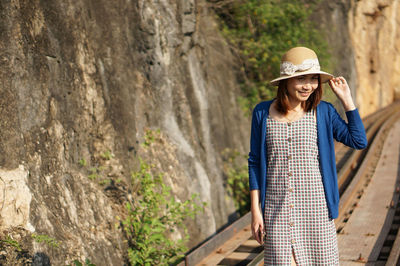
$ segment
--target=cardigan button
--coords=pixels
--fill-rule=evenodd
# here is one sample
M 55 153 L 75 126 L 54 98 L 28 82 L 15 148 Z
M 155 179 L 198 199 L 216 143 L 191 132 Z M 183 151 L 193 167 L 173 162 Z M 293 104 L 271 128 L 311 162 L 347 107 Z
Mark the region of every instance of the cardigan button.
M 289 189 L 290 192 L 293 192 L 293 188 L 291 186 Z
M 292 158 L 291 154 L 290 156 L 289 154 L 287 158 L 289 159 L 287 160 L 289 160 L 293 159 Z
M 288 122 L 287 125 L 290 126 L 291 126 L 291 122 Z
M 288 176 L 292 176 L 292 172 L 290 172 L 289 171 Z
M 291 242 L 293 244 L 296 242 L 295 239 L 292 239 Z
M 291 142 L 292 140 L 292 138 L 290 136 L 288 139 L 288 142 Z

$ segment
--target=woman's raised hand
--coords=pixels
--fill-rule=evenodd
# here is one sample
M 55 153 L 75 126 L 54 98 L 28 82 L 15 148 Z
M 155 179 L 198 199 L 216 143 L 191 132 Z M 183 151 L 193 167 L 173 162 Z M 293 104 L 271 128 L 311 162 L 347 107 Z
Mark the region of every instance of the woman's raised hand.
M 354 110 L 356 108 L 353 101 L 351 94 L 351 92 L 346 80 L 342 77 L 334 77 L 336 78 L 332 78 L 329 82 L 329 86 L 330 86 L 332 90 L 342 103 L 346 111 Z
M 257 240 L 258 243 L 263 244 L 264 226 L 263 219 L 260 211 L 254 211 L 256 212 L 252 212 L 252 219 L 251 228 L 253 237 Z

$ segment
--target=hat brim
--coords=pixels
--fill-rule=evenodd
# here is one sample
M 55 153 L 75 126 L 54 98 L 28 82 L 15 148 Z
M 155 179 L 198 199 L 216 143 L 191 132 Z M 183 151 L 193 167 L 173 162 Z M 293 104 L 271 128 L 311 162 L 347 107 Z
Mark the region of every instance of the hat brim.
M 293 77 L 305 75 L 310 74 L 320 74 L 321 79 L 321 83 L 324 83 L 328 81 L 334 77 L 333 75 L 326 72 L 321 71 L 317 71 L 313 70 L 315 71 L 309 71 L 295 72 L 294 74 L 290 75 L 285 75 L 275 79 L 269 82 L 274 86 L 278 86 L 280 81 L 286 79 L 292 78 Z

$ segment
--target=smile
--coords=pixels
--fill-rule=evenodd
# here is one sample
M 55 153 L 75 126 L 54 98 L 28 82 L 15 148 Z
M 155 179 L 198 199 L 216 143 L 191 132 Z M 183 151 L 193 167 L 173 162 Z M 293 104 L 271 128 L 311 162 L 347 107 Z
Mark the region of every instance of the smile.
M 304 97 L 307 96 L 311 95 L 310 94 L 310 92 L 299 92 L 300 95 Z

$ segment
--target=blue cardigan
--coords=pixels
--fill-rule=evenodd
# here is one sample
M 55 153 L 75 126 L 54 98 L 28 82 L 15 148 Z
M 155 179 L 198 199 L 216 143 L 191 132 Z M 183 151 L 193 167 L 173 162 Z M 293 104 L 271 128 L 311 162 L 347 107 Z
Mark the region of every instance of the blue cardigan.
M 334 145 L 333 138 L 353 148 L 362 149 L 367 146 L 367 141 L 364 127 L 357 109 L 346 112 L 348 123 L 343 120 L 332 105 L 322 100 L 316 108 L 317 121 L 318 143 L 320 166 L 326 201 L 331 219 L 337 218 L 338 214 L 339 198 Z M 250 147 L 250 151 L 248 160 L 249 180 L 250 190 L 260 190 L 260 199 L 262 214 L 264 215 L 265 206 L 267 167 L 267 147 L 265 139 L 266 137 L 266 119 L 268 116 L 270 106 L 273 100 L 259 103 L 253 110 L 252 121 Z

